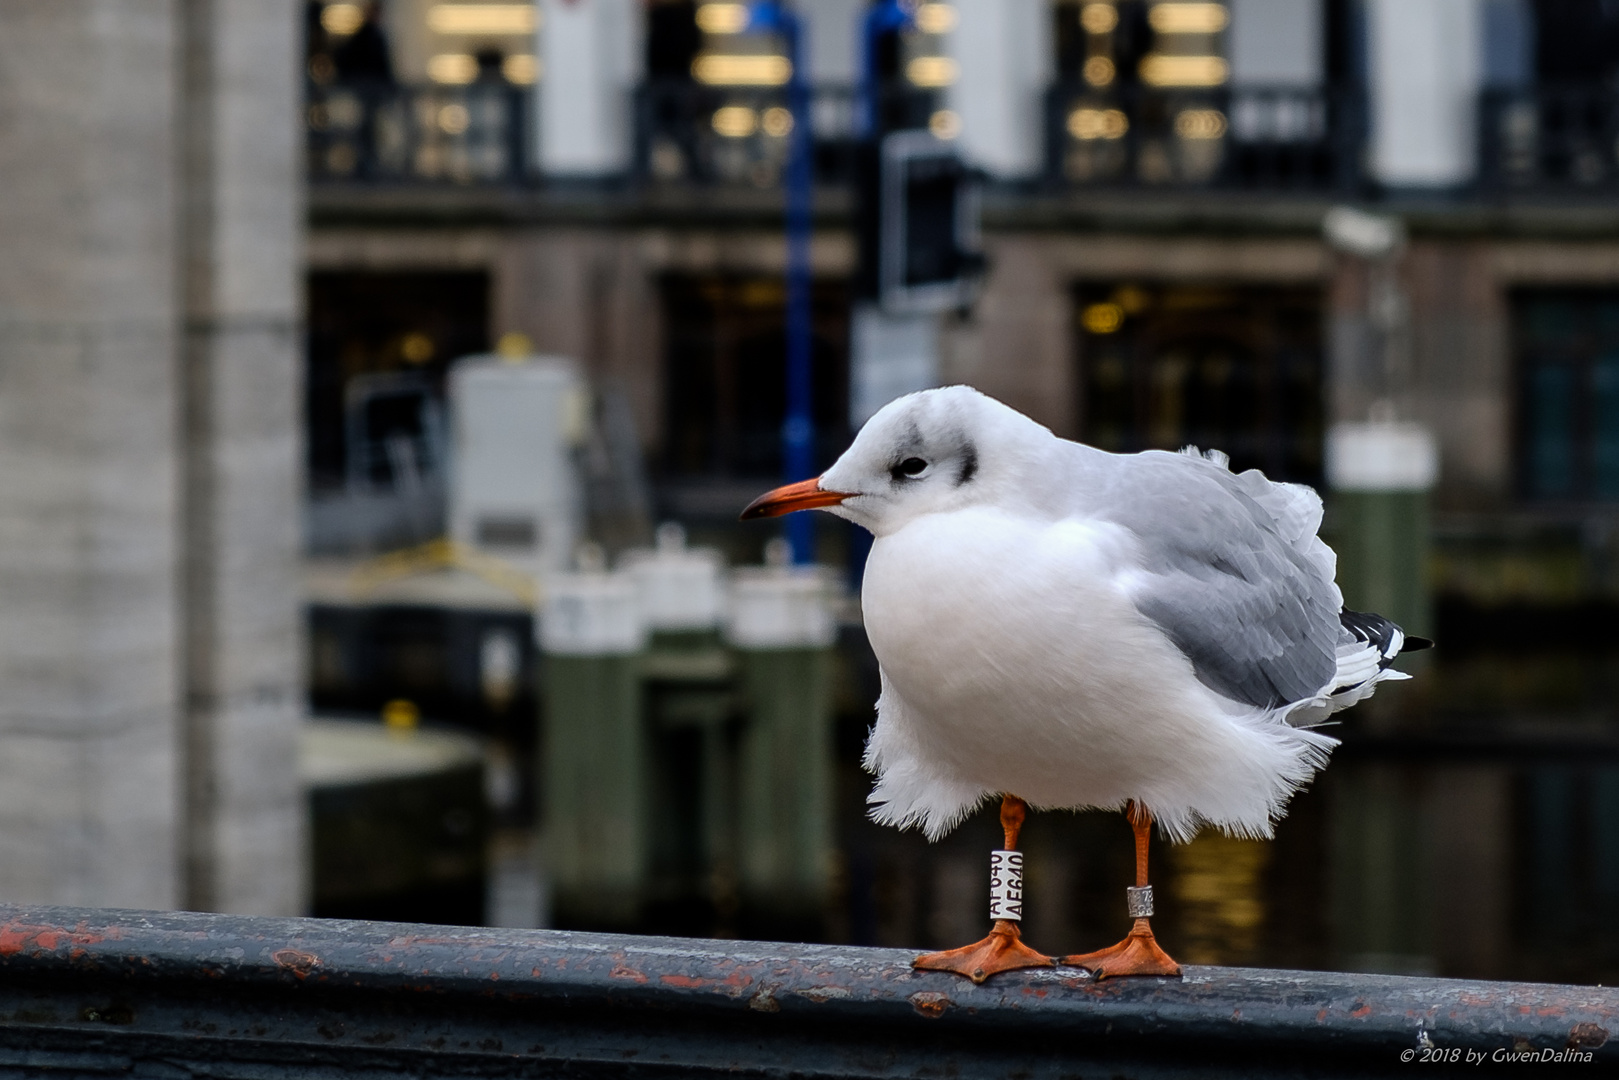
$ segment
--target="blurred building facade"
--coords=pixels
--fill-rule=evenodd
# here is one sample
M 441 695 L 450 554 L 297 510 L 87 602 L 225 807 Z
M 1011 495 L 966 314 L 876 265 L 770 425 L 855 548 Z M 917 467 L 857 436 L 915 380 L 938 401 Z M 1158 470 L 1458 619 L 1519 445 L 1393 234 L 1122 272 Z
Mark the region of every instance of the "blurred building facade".
M 114 4 L 70 0 L 7 9 L 0 46 L 8 114 L 0 146 L 9 195 L 0 211 L 0 243 L 9 254 L 0 281 L 0 553 L 0 893 L 7 901 L 296 914 L 304 905 L 301 809 L 294 748 L 302 691 L 297 572 L 301 478 L 299 328 L 303 179 L 299 171 L 298 22 L 294 0 L 149 0 Z
M 1117 449 L 1199 442 L 1232 446 L 1238 463 L 1318 482 L 1324 429 L 1365 409 L 1349 383 L 1364 339 L 1366 268 L 1322 239 L 1320 219 L 1333 203 L 1373 204 L 1403 217 L 1412 236 L 1398 269 L 1409 312 L 1409 387 L 1400 409 L 1438 432 L 1442 455 L 1439 505 L 1459 513 L 1509 512 L 1542 498 L 1526 470 L 1536 439 L 1573 439 L 1562 452 L 1593 460 L 1585 421 L 1569 414 L 1550 435 L 1523 397 L 1512 331 L 1553 293 L 1619 284 L 1605 196 L 1619 169 L 1606 133 L 1605 71 L 1581 41 L 1608 31 L 1602 5 L 1537 5 L 1526 0 L 1235 0 L 1227 4 L 1084 0 L 965 0 L 926 5 L 893 75 L 935 95 L 926 123 L 992 175 L 983 221 L 990 268 L 980 302 L 940 326 L 942 378 L 976 384 L 1068 435 Z M 769 364 L 782 314 L 781 174 L 786 128 L 768 60 L 781 46 L 730 21 L 739 5 L 627 0 L 553 4 L 468 5 L 396 3 L 383 9 L 403 81 L 379 93 L 331 78 L 332 31 L 310 46 L 311 272 L 478 274 L 486 306 L 464 317 L 490 335 L 519 330 L 541 349 L 581 358 L 595 378 L 623 386 L 659 478 L 663 510 L 680 517 L 773 475 L 782 397 Z M 848 179 L 860 61 L 859 0 L 806 3 L 817 156 L 818 406 L 830 454 L 846 435 L 848 283 L 855 261 Z M 431 369 L 448 353 L 410 362 L 379 325 L 369 345 L 355 338 L 311 372 L 311 409 L 332 417 L 342 379 L 374 366 Z M 327 26 L 349 28 L 358 5 L 325 5 Z M 313 481 L 337 474 L 322 458 Z
M 647 459 L 655 513 L 747 557 L 763 534 L 730 530 L 737 508 L 780 475 L 785 305 L 782 173 L 790 128 L 782 41 L 749 29 L 745 5 L 691 0 L 62 1 L 6 16 L 1 44 L 21 120 L 0 130 L 13 195 L 0 209 L 0 242 L 22 255 L 0 270 L 0 596 L 0 893 L 18 900 L 290 912 L 304 905 L 295 737 L 303 694 L 298 550 L 366 555 L 443 531 L 443 386 L 450 362 L 498 344 L 574 358 L 599 393 L 602 460 Z M 1619 21 L 1597 0 L 933 0 L 871 59 L 923 126 L 984 168 L 987 273 L 977 302 L 938 320 L 939 377 L 974 384 L 1067 435 L 1116 451 L 1199 443 L 1279 478 L 1322 484 L 1333 425 L 1394 419 L 1422 425 L 1438 438 L 1432 577 L 1457 650 L 1429 716 L 1503 734 L 1554 696 L 1560 723 L 1606 722 L 1607 660 L 1513 659 L 1466 648 L 1509 630 L 1541 647 L 1602 630 L 1619 592 L 1619 162 L 1613 84 Z M 1320 797 L 1363 830 L 1327 840 L 1343 887 L 1309 902 L 1337 920 L 1341 948 L 1387 969 L 1425 951 L 1443 971 L 1497 971 L 1518 925 L 1552 926 L 1557 895 L 1591 896 L 1583 911 L 1619 911 L 1613 779 L 1559 760 L 1526 774 L 1461 764 L 1421 781 L 1368 758 Z M 816 183 L 812 303 L 818 455 L 827 462 L 846 444 L 857 250 L 852 199 L 865 0 L 806 0 Z M 914 944 L 929 919 L 905 854 L 852 823 L 845 884 L 888 899 L 848 916 L 852 938 Z M 1376 257 L 1328 242 L 1322 222 L 1340 204 L 1396 220 L 1404 238 Z M 1446 842 L 1422 897 L 1379 867 L 1415 864 L 1414 830 L 1477 842 Z M 1447 913 L 1417 946 L 1361 913 L 1437 904 Z M 870 702 L 844 689 L 842 758 L 855 761 Z M 971 882 L 966 854 L 948 851 L 924 875 Z M 1533 853 L 1545 887 L 1518 883 L 1511 852 Z
M 977 302 L 937 323 L 939 378 L 978 386 L 1066 435 L 1114 450 L 1210 445 L 1275 477 L 1324 485 L 1328 434 L 1336 425 L 1400 421 L 1432 433 L 1439 448 L 1428 575 L 1448 631 L 1446 673 L 1360 725 L 1370 755 L 1338 765 L 1280 840 L 1275 874 L 1254 861 L 1250 878 L 1313 883 L 1291 899 L 1334 928 L 1331 957 L 1302 942 L 1287 962 L 1479 973 L 1558 966 L 1544 890 L 1513 871 L 1528 858 L 1591 912 L 1619 911 L 1610 808 L 1613 776 L 1547 753 L 1541 733 L 1601 728 L 1607 659 L 1558 652 L 1605 639 L 1601 614 L 1619 595 L 1612 497 L 1619 492 L 1619 414 L 1608 361 L 1619 316 L 1619 158 L 1615 152 L 1614 17 L 1599 0 L 939 0 L 910 6 L 914 25 L 871 57 L 885 86 L 903 88 L 909 123 L 952 141 L 989 176 L 982 219 L 988 270 Z M 783 42 L 749 29 L 746 5 L 688 0 L 546 0 L 492 4 L 395 0 L 383 6 L 311 3 L 306 23 L 310 342 L 306 409 L 314 503 L 345 487 L 344 400 L 354 380 L 386 375 L 440 387 L 447 362 L 514 334 L 541 352 L 575 357 L 593 384 L 619 402 L 649 462 L 655 512 L 744 557 L 761 536 L 730 529 L 737 508 L 780 477 L 785 304 L 782 176 L 790 127 Z M 865 0 L 804 1 L 816 168 L 813 312 L 818 455 L 826 463 L 847 443 L 856 246 L 853 185 Z M 976 854 L 918 853 L 851 820 L 844 835 L 851 938 L 901 945 L 962 936 L 934 923 L 974 888 Z M 1341 204 L 1372 211 L 1397 235 L 1383 255 L 1328 241 L 1322 223 Z M 343 75 L 345 49 L 369 17 L 395 45 L 389 79 Z M 854 762 L 871 704 L 852 694 L 841 748 Z M 1188 898 L 1203 871 L 1238 857 L 1196 844 L 1186 855 Z M 1449 739 L 1488 741 L 1485 763 L 1447 759 Z M 1245 901 L 1219 911 L 1252 931 L 1260 918 Z M 1061 865 L 1042 910 L 1064 911 Z M 1400 753 L 1445 760 L 1413 771 Z M 827 528 L 828 556 L 847 534 Z

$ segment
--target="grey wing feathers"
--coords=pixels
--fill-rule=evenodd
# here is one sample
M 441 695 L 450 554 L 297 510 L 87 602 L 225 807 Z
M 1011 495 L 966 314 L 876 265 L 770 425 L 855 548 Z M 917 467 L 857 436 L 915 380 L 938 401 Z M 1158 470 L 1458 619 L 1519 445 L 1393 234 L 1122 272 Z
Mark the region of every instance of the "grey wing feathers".
M 1334 680 L 1342 598 L 1334 582 L 1333 553 L 1315 536 L 1321 513 L 1319 497 L 1307 487 L 1269 482 L 1257 470 L 1234 476 L 1222 460 L 1150 451 L 1132 458 L 1106 516 L 1138 534 L 1146 573 L 1133 594 L 1138 609 L 1157 624 L 1189 658 L 1200 681 L 1228 699 L 1269 709 L 1316 697 Z

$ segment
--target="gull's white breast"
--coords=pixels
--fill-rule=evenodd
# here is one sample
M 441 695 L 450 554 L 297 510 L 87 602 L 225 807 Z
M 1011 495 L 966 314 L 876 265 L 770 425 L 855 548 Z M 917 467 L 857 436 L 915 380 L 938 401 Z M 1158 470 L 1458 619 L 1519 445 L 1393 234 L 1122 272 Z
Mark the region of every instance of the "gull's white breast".
M 864 575 L 863 606 L 867 632 L 884 673 L 885 690 L 867 759 L 879 771 L 878 818 L 900 824 L 920 821 L 936 836 L 985 796 L 1010 791 L 1038 807 L 1117 807 L 1130 797 L 1144 801 L 1172 834 L 1186 834 L 1204 819 L 1243 833 L 1265 834 L 1281 800 L 1315 767 L 1300 760 L 1320 738 L 1296 732 L 1213 694 L 1195 678 L 1190 661 L 1131 603 L 1125 586 L 1139 571 L 1132 534 L 1109 523 L 1079 517 L 1050 523 L 983 506 L 921 517 L 875 542 Z

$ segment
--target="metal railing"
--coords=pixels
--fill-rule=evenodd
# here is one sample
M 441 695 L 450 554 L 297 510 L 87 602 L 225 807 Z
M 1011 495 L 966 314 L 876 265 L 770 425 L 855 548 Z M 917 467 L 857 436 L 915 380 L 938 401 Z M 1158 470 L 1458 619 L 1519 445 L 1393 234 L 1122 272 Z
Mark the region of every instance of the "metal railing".
M 1611 192 L 1619 183 L 1619 88 L 1607 83 L 1490 90 L 1481 94 L 1479 113 L 1479 176 L 1482 187 L 1494 191 Z
M 1261 191 L 1353 192 L 1360 186 L 1364 126 L 1361 94 L 1349 91 L 1287 87 L 1247 87 L 1206 90 L 1152 90 L 1135 86 L 1105 93 L 1082 83 L 1058 83 L 1047 92 L 1045 105 L 1046 173 L 1049 184 L 1070 187 L 1209 187 Z
M 305 115 L 308 178 L 312 181 L 418 182 L 468 184 L 514 183 L 527 172 L 531 93 L 521 88 L 494 82 L 461 86 L 307 85 Z
M 1619 992 L 1614 989 L 1309 972 L 1188 967 L 1183 978 L 1094 981 L 1075 968 L 1014 972 L 977 986 L 950 974 L 912 971 L 909 951 L 339 921 L 0 906 L 0 1075 L 218 1075 L 297 1078 L 390 1075 L 475 1076 L 631 1076 L 1049 1077 L 1075 1075 L 1361 1075 L 1390 1073 L 1403 1063 L 1619 1062 Z
M 716 185 L 766 189 L 779 187 L 786 163 L 793 120 L 785 87 L 715 87 L 682 81 L 654 82 L 639 86 L 635 99 L 635 174 L 640 181 L 661 184 Z M 857 97 L 853 87 L 823 85 L 812 88 L 810 109 L 817 183 L 849 183 L 853 176 Z

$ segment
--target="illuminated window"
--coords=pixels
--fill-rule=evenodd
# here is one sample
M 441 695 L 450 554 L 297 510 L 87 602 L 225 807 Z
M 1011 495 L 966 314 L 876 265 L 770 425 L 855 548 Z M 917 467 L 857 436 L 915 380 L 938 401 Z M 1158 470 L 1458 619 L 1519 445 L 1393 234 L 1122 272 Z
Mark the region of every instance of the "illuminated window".
M 1228 25 L 1229 17 L 1225 5 L 1218 3 L 1194 2 L 1181 2 L 1173 0 L 1154 4 L 1149 13 L 1149 22 L 1153 30 L 1160 34 L 1214 34 L 1224 29 Z
M 1153 87 L 1211 87 L 1223 85 L 1229 77 L 1229 66 L 1223 55 L 1223 43 L 1220 36 L 1230 20 L 1225 4 L 1179 0 L 1160 0 L 1149 7 L 1148 21 L 1155 38 L 1152 51 L 1140 60 L 1139 74 L 1143 82 Z
M 909 61 L 906 66 L 906 75 L 909 81 L 917 86 L 927 88 L 947 87 L 955 82 L 959 73 L 959 66 L 953 58 L 942 56 L 919 56 Z
M 744 85 L 777 86 L 786 84 L 791 79 L 792 65 L 786 56 L 768 54 L 758 55 L 707 53 L 698 56 L 693 63 L 692 74 L 697 81 L 710 85 Z
M 449 35 L 531 35 L 538 27 L 538 13 L 534 5 L 526 3 L 484 3 L 461 4 L 439 3 L 430 8 L 427 14 L 427 26 L 435 33 Z
M 1129 123 L 1125 113 L 1117 109 L 1079 108 L 1070 113 L 1066 126 L 1070 134 L 1076 139 L 1084 141 L 1101 139 L 1106 140 L 1120 139 L 1128 132 Z
M 721 2 L 703 4 L 696 9 L 696 21 L 699 28 L 706 33 L 720 35 L 738 34 L 745 29 L 749 20 L 748 5 L 740 3 Z
M 958 21 L 958 14 L 950 4 L 936 2 L 930 2 L 919 5 L 914 14 L 914 20 L 919 30 L 927 34 L 939 35 L 946 34 L 954 29 Z
M 715 111 L 711 121 L 714 131 L 721 136 L 733 138 L 742 138 L 752 135 L 758 127 L 758 114 L 751 108 L 744 106 L 726 106 Z
M 1143 82 L 1155 87 L 1211 87 L 1225 84 L 1229 75 L 1229 65 L 1223 57 L 1208 55 L 1169 55 L 1154 53 L 1142 58 L 1139 71 Z
M 538 81 L 540 74 L 540 63 L 534 55 L 523 53 L 516 53 L 506 56 L 502 63 L 502 75 L 513 84 L 529 85 Z
M 471 83 L 476 80 L 479 72 L 477 60 L 473 55 L 464 53 L 448 53 L 435 55 L 428 60 L 427 71 L 430 79 L 438 83 L 450 85 L 462 85 Z

